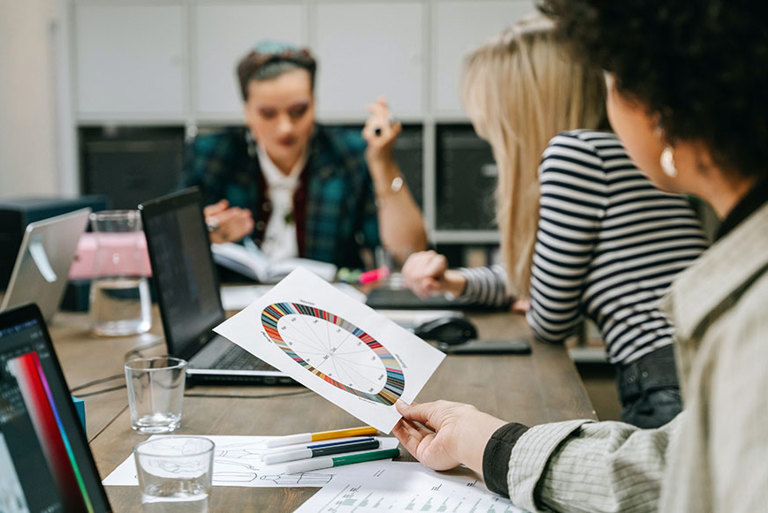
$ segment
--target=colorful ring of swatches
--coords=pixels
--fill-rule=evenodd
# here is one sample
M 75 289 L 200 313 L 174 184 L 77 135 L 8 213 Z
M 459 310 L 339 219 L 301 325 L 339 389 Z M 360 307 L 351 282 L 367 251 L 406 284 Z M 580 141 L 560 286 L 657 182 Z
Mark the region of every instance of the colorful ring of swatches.
M 387 350 L 383 345 L 361 329 L 342 318 L 318 308 L 300 303 L 291 303 L 283 302 L 269 305 L 262 312 L 262 323 L 265 330 L 272 341 L 293 360 L 304 368 L 333 386 L 357 396 L 374 402 L 392 405 L 402 395 L 404 388 L 404 375 L 400 364 Z M 307 362 L 288 345 L 279 332 L 278 326 L 279 320 L 290 315 L 306 316 L 321 319 L 337 326 L 347 331 L 364 343 L 381 361 L 386 371 L 386 382 L 378 393 L 369 393 L 344 384 L 327 375 Z

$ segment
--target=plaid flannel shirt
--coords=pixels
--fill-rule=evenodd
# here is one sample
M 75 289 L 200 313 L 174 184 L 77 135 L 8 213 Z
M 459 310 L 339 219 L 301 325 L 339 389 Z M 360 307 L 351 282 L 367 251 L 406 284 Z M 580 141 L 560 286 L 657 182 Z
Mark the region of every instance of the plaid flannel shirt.
M 372 181 L 364 158 L 365 142 L 359 134 L 354 131 L 317 125 L 310 141 L 307 165 L 301 176 L 301 184 L 294 198 L 294 207 L 300 256 L 348 267 L 361 267 L 360 249 L 379 246 L 378 218 Z M 185 160 L 183 186 L 199 186 L 206 205 L 226 198 L 232 206 L 251 209 L 257 225 L 252 236 L 258 245 L 266 228 L 270 208 L 265 182 L 262 176 L 253 141 L 246 127 L 238 127 L 210 135 L 198 136 L 189 143 Z

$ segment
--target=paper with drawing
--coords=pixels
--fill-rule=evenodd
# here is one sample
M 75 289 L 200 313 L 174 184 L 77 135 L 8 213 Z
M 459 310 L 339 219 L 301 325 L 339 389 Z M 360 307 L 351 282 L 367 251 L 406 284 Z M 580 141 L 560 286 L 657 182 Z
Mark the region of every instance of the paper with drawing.
M 321 487 L 327 485 L 336 476 L 355 471 L 360 464 L 337 467 L 308 472 L 294 473 L 287 472 L 281 464 L 267 465 L 262 460 L 262 455 L 276 451 L 266 447 L 265 441 L 277 438 L 272 436 L 205 436 L 214 442 L 213 486 L 253 487 Z M 102 483 L 107 486 L 138 486 L 137 471 L 133 454 L 126 458 Z M 380 449 L 396 448 L 398 444 L 395 438 L 377 437 L 380 443 Z M 166 435 L 154 435 L 153 438 Z M 279 450 L 287 450 L 287 447 L 283 447 Z
M 388 434 L 400 417 L 394 405 L 397 399 L 412 402 L 443 359 L 444 354 L 367 306 L 352 299 L 312 273 L 301 268 L 296 270 L 258 300 L 213 330 L 280 370 L 364 422 Z

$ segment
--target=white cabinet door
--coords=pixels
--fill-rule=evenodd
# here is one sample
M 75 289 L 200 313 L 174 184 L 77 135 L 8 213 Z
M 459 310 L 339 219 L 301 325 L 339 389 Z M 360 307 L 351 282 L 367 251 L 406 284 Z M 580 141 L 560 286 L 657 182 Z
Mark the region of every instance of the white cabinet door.
M 434 2 L 433 42 L 434 70 L 434 109 L 438 114 L 450 116 L 463 116 L 460 94 L 462 63 L 465 54 L 492 37 L 524 16 L 535 12 L 534 2 L 530 0 L 480 0 Z
M 180 119 L 184 113 L 186 91 L 185 86 L 183 7 L 179 5 L 122 5 L 74 4 L 75 24 L 74 31 L 77 74 L 77 110 L 79 119 L 160 119 Z
M 256 42 L 266 39 L 305 45 L 305 18 L 301 2 L 284 2 L 279 4 L 222 4 L 196 5 L 193 12 L 194 20 L 193 46 L 194 64 L 193 79 L 196 86 L 194 106 L 197 115 L 204 118 L 229 119 L 240 119 L 242 115 L 242 101 L 236 74 L 236 64 Z
M 319 57 L 318 78 L 318 111 L 321 117 L 363 119 L 367 117 L 366 105 L 373 103 L 378 95 L 385 95 L 394 111 L 400 117 L 423 116 L 423 36 L 424 4 L 420 2 L 321 2 L 316 5 L 316 39 L 315 50 Z

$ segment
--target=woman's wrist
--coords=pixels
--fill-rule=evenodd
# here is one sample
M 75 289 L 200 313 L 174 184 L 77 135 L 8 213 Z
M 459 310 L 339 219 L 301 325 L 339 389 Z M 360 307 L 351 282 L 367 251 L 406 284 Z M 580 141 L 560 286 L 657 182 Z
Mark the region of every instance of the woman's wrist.
M 473 413 L 467 418 L 463 425 L 464 427 L 468 428 L 468 432 L 460 433 L 457 442 L 456 455 L 458 460 L 477 473 L 482 475 L 485 449 L 491 438 L 496 431 L 507 423 L 507 422 L 473 408 Z
M 467 280 L 465 276 L 458 270 L 449 269 L 445 271 L 443 278 L 443 287 L 445 292 L 454 296 L 454 297 L 458 297 L 462 296 L 466 288 Z
M 374 189 L 377 198 L 382 198 L 398 192 L 404 188 L 405 183 L 402 175 L 398 167 L 392 162 L 388 163 L 383 163 L 376 165 L 369 164 L 371 175 L 373 181 Z

